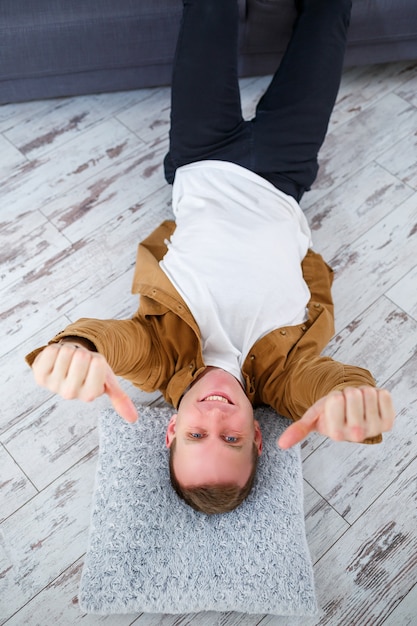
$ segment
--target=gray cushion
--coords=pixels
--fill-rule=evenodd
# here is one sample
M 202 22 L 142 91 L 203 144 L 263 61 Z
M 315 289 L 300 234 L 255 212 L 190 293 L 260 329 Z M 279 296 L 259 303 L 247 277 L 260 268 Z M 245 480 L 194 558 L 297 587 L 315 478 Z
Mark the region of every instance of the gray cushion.
M 128 425 L 111 410 L 104 413 L 100 423 L 101 439 L 89 543 L 80 588 L 80 605 L 86 612 L 107 614 L 144 612 L 165 613 L 184 613 L 204 611 L 231 611 L 288 615 L 313 615 L 316 611 L 312 566 L 305 535 L 301 462 L 298 448 L 283 452 L 276 447 L 276 438 L 289 423 L 268 408 L 257 409 L 256 414 L 264 434 L 264 447 L 254 488 L 245 502 L 232 512 L 221 515 L 207 515 L 194 511 L 177 496 L 170 485 L 164 434 L 172 411 L 168 408 L 141 408 L 141 417 L 136 425 Z

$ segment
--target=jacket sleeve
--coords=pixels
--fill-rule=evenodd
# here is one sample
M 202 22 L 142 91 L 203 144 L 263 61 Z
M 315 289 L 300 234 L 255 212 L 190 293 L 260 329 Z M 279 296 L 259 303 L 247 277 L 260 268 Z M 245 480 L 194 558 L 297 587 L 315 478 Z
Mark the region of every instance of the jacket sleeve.
M 355 366 L 343 364 L 329 357 L 310 355 L 297 359 L 287 365 L 285 371 L 274 377 L 274 371 L 266 372 L 266 377 L 263 383 L 263 399 L 279 413 L 294 420 L 300 419 L 308 409 L 318 400 L 335 390 L 342 390 L 349 386 L 355 387 L 364 386 L 375 386 L 375 381 L 368 370 Z M 379 443 L 382 439 L 382 435 L 365 439 L 363 443 Z
M 310 289 L 312 306 L 321 308 L 323 312 L 314 323 L 314 330 L 309 331 L 289 355 L 285 368 L 278 374 L 272 369 L 264 373 L 263 388 L 263 400 L 275 408 L 277 412 L 294 420 L 300 419 L 303 415 L 317 400 L 335 390 L 341 390 L 349 386 L 375 386 L 375 380 L 368 370 L 355 366 L 343 364 L 320 354 L 334 333 L 334 309 L 331 291 L 333 272 L 319 253 L 309 250 L 302 264 L 303 275 Z M 378 443 L 383 440 L 380 436 L 365 439 L 363 443 Z M 311 342 L 307 337 L 314 337 Z
M 83 318 L 65 328 L 52 339 L 49 344 L 58 342 L 64 338 L 78 338 L 82 340 L 86 340 L 91 347 L 104 356 L 115 374 L 129 380 L 138 387 L 146 388 L 153 371 L 158 368 L 159 352 L 158 347 L 154 343 L 149 325 L 137 315 L 131 319 L 125 320 L 102 320 L 91 318 Z M 46 346 L 42 346 L 29 353 L 25 358 L 27 363 L 31 366 L 36 357 Z

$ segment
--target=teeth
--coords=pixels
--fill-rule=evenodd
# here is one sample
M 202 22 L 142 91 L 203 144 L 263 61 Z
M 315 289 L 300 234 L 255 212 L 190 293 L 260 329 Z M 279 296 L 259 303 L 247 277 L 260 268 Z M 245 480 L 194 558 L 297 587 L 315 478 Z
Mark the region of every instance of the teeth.
M 229 403 L 229 401 L 225 398 L 223 396 L 217 395 L 210 395 L 212 396 L 208 396 L 203 400 L 205 401 L 209 400 L 210 401 L 220 401 L 225 403 Z

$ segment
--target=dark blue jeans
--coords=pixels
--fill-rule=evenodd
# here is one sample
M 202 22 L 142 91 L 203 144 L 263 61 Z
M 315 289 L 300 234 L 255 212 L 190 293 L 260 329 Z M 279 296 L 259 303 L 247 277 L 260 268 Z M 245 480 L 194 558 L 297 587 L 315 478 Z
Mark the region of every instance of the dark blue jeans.
M 211 159 L 230 161 L 247 168 L 267 179 L 279 189 L 299 200 L 315 179 L 318 171 L 317 155 L 326 135 L 329 120 L 340 84 L 352 0 L 297 0 L 298 15 L 287 50 L 267 90 L 258 103 L 255 118 L 246 122 L 242 116 L 237 68 L 238 18 L 238 0 L 185 0 L 175 59 L 172 83 L 170 145 L 165 161 L 165 175 L 168 183 L 172 183 L 178 167 L 197 161 Z

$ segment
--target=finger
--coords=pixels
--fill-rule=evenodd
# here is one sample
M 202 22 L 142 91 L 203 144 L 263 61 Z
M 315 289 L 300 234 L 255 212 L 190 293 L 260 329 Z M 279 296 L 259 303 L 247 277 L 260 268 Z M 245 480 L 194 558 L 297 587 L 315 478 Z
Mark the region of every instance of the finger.
M 344 439 L 345 427 L 345 398 L 343 393 L 339 391 L 334 391 L 325 398 L 325 403 L 323 413 L 322 427 L 318 431 L 336 441 L 341 441 Z
M 57 349 L 57 354 L 54 366 L 48 377 L 49 385 L 53 386 L 54 390 L 62 395 L 62 389 L 65 388 L 65 381 L 68 375 L 72 360 L 76 351 L 75 345 L 67 344 L 55 344 Z
M 373 437 L 381 434 L 382 430 L 382 423 L 378 403 L 378 389 L 371 387 L 362 387 L 360 390 L 362 394 L 364 411 L 364 421 L 365 431 L 362 440 L 368 437 Z
M 58 355 L 58 348 L 54 343 L 53 345 L 47 346 L 37 355 L 32 365 L 32 370 L 36 383 L 42 386 L 46 386 L 48 377 L 53 369 Z
M 395 410 L 393 402 L 392 397 L 389 391 L 385 389 L 378 389 L 378 399 L 379 413 L 382 419 L 382 432 L 385 432 L 389 430 L 393 427 L 395 416 Z
M 65 399 L 72 399 L 76 398 L 85 402 L 91 402 L 105 393 L 107 393 L 106 387 L 106 383 L 109 367 L 104 357 L 97 353 L 93 353 L 85 349 L 76 349 L 74 345 L 74 351 L 69 369 L 66 378 L 62 381 L 60 393 Z
M 105 386 L 105 391 L 109 397 L 114 408 L 119 415 L 129 423 L 133 423 L 137 421 L 138 417 L 137 411 L 132 401 L 126 393 L 121 389 L 113 372 L 109 371 L 106 377 Z
M 72 357 L 74 352 L 74 347 L 66 346 L 59 344 L 52 344 L 43 350 L 36 362 L 34 374 L 36 382 L 46 387 L 51 391 L 57 393 L 61 393 L 62 384 L 67 375 Z
M 82 349 L 77 349 L 73 346 L 66 376 L 62 379 L 59 392 L 62 397 L 66 399 L 72 399 L 76 398 L 87 401 L 91 399 L 83 397 L 88 394 L 88 388 L 86 394 L 86 384 L 89 379 L 89 374 L 93 360 L 92 355 L 88 350 Z M 103 393 L 104 379 L 102 375 L 101 386 L 101 392 L 94 395 L 94 398 Z
M 300 442 L 312 432 L 317 429 L 317 424 L 324 408 L 325 398 L 322 398 L 307 410 L 300 420 L 297 421 L 284 431 L 278 440 L 278 446 L 284 449 L 286 449 Z
M 365 389 L 349 387 L 344 389 L 343 393 L 345 400 L 345 416 L 346 420 L 344 432 L 344 439 L 354 442 L 359 442 L 363 441 L 371 430 L 378 427 L 375 423 L 377 416 L 376 396 L 373 388 L 368 388 L 369 393 L 364 393 Z M 367 408 L 370 411 L 368 424 Z
M 306 437 L 314 430 L 313 425 L 307 423 L 300 420 L 289 426 L 279 438 L 278 441 L 278 446 L 282 449 L 287 449 L 299 443 Z

